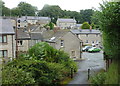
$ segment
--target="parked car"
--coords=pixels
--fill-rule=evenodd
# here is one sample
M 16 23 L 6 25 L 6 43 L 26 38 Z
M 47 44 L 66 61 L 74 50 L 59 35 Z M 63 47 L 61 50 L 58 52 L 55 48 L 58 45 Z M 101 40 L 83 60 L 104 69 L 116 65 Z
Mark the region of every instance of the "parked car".
M 89 49 L 88 52 L 100 52 L 102 50 L 99 48 L 93 47 Z
M 93 47 L 91 46 L 86 46 L 81 50 L 83 51 L 87 51 L 91 48 Z

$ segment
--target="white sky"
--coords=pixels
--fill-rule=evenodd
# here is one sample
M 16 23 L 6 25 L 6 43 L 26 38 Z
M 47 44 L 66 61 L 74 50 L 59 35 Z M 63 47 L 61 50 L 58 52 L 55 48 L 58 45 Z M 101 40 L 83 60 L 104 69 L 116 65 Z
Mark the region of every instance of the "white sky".
M 102 0 L 1 0 L 5 2 L 5 6 L 9 8 L 18 7 L 16 6 L 20 3 L 19 2 L 23 1 L 28 3 L 34 6 L 36 6 L 40 11 L 42 9 L 45 4 L 52 5 L 59 5 L 60 6 L 62 10 L 66 10 L 64 9 L 74 11 L 78 11 L 78 12 L 83 9 L 91 9 L 93 7 L 98 9 L 99 5 L 99 3 L 102 3 Z

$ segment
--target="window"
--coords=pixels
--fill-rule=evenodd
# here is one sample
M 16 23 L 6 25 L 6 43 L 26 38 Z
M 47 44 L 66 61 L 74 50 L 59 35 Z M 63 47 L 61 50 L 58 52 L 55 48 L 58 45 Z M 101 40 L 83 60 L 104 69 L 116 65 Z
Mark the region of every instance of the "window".
M 0 35 L 0 42 L 3 43 L 7 43 L 7 35 Z
M 88 43 L 88 40 L 86 40 L 86 43 Z
M 71 51 L 71 56 L 74 57 L 75 55 L 75 51 Z
M 23 45 L 23 41 L 21 40 L 19 40 L 18 43 L 18 45 Z
M 61 40 L 61 47 L 65 46 L 64 45 L 64 40 Z
M 88 34 L 86 34 L 86 37 L 88 37 Z
M 7 57 L 7 50 L 0 50 L 0 57 Z
M 98 37 L 98 34 L 96 34 L 96 37 Z

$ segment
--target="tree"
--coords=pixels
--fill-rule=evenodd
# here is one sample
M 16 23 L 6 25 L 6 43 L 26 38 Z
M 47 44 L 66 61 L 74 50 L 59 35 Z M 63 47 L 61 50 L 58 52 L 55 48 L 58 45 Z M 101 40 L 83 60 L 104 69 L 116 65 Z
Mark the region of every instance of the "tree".
M 27 16 L 25 15 L 30 16 L 35 16 L 35 13 L 37 9 L 37 7 L 32 6 L 32 5 L 25 2 L 20 2 L 18 5 L 19 11 L 20 9 L 21 16 Z M 17 8 L 16 10 L 18 10 Z
M 94 16 L 98 21 L 98 23 L 102 32 L 103 41 L 105 56 L 106 61 L 108 62 L 106 66 L 109 65 L 109 59 L 112 59 L 112 63 L 107 70 L 106 74 L 105 78 L 106 77 L 102 82 L 100 82 L 100 84 L 104 83 L 105 84 L 109 84 L 107 85 L 112 84 L 117 85 L 119 84 L 120 72 L 118 71 L 119 67 L 118 69 L 119 62 L 120 50 L 119 43 L 120 45 L 120 13 L 119 9 L 120 5 L 120 2 L 103 2 L 103 4 L 100 4 L 100 10 L 97 11 L 96 16 Z M 99 78 L 95 78 L 99 80 L 97 81 L 101 81 L 98 79 L 103 79 L 102 78 L 101 74 L 100 76 L 96 76 Z M 95 83 L 97 80 L 94 80 Z M 104 76 L 103 78 L 104 79 Z
M 10 16 L 10 9 L 6 7 L 5 7 L 4 3 L 5 4 L 2 0 L 0 0 L 0 12 L 1 10 L 0 15 L 3 16 Z
M 50 20 L 54 23 L 56 23 L 56 21 L 58 17 L 62 17 L 62 12 L 63 12 L 61 8 L 57 5 L 44 5 L 44 7 L 42 8 L 43 9 L 39 11 L 38 15 L 41 16 L 48 16 L 53 20 Z
M 99 20 L 100 29 L 103 31 L 103 39 L 104 51 L 105 51 L 108 56 L 109 54 L 109 58 L 115 58 L 113 59 L 117 58 L 120 52 L 120 47 L 118 47 L 120 43 L 120 33 L 119 35 L 120 31 L 119 29 L 120 25 L 120 19 L 119 21 L 120 16 L 119 9 L 120 2 L 104 2 L 103 5 L 101 3 L 101 9 L 98 14 L 97 17 Z
M 81 23 L 85 22 L 86 21 L 89 23 L 91 23 L 91 16 L 93 15 L 94 11 L 91 9 L 88 9 L 84 10 L 80 10 L 81 18 Z
M 83 29 L 90 29 L 90 26 L 88 22 L 84 22 L 81 27 Z
M 93 30 L 94 29 L 96 28 L 94 23 L 91 24 Z
M 11 15 L 14 16 L 18 16 L 22 15 L 19 8 L 17 7 L 12 9 L 11 10 Z

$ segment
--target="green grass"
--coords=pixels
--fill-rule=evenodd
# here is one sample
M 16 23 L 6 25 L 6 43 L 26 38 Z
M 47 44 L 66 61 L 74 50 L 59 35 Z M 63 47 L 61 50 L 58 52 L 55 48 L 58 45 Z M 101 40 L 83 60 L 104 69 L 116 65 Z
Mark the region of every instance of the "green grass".
M 117 77 L 120 77 L 120 74 L 118 72 L 118 66 L 117 62 L 113 62 L 110 66 L 108 70 L 106 71 L 108 72 L 104 72 L 104 70 L 102 70 L 95 75 L 96 76 L 91 77 L 89 81 L 91 83 L 89 84 L 93 84 L 90 86 L 101 86 L 101 84 L 104 85 L 102 84 L 107 84 L 107 86 L 111 85 L 112 84 L 116 84 L 116 86 L 119 82 L 118 83 L 119 79 L 118 81 L 119 78 Z
M 118 84 L 118 74 L 120 76 L 118 73 L 118 64 L 114 62 L 114 63 L 111 64 L 109 68 L 107 74 L 106 72 L 106 77 L 105 84 Z

